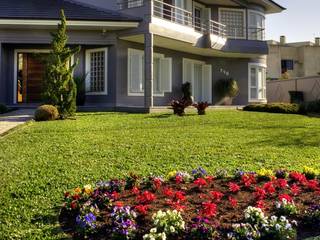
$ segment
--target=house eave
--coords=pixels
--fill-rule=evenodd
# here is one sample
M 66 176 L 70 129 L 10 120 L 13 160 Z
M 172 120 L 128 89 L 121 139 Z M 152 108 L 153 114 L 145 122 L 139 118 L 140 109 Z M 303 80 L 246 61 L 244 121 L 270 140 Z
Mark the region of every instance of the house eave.
M 103 21 L 81 20 L 67 20 L 68 29 L 91 30 L 118 30 L 138 27 L 139 23 L 138 21 Z M 44 29 L 48 29 L 55 28 L 60 22 L 60 20 L 36 19 L 0 19 L 0 28 L 21 28 Z

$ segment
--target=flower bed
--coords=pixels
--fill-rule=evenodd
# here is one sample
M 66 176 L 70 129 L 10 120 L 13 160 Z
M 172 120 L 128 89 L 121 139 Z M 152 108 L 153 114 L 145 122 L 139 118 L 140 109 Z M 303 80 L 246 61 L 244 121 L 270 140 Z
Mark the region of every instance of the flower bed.
M 319 173 L 311 168 L 306 167 L 303 173 L 295 172 L 261 170 L 256 173 L 237 171 L 233 177 L 227 177 L 225 173 L 221 172 L 215 176 L 208 175 L 205 170 L 201 168 L 193 170 L 191 174 L 176 171 L 169 173 L 165 179 L 158 176 L 151 176 L 143 178 L 133 175 L 121 180 L 113 180 L 97 183 L 94 189 L 90 184 L 65 193 L 65 202 L 60 215 L 60 222 L 63 229 L 75 238 L 110 239 L 238 239 L 280 239 L 303 239 L 307 237 L 320 235 L 320 190 Z

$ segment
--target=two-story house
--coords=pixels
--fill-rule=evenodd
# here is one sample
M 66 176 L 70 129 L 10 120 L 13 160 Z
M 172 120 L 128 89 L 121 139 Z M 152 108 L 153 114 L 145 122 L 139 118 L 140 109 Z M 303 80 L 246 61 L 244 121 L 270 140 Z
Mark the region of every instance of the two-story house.
M 282 12 L 284 8 L 271 0 L 65 0 L 12 0 L 0 2 L 0 101 L 10 105 L 20 104 L 24 105 L 41 102 L 41 91 L 43 87 L 43 64 L 36 58 L 34 53 L 47 54 L 51 39 L 50 32 L 55 30 L 59 19 L 59 10 L 64 8 L 68 23 L 69 45 L 81 45 L 82 50 L 75 58 L 79 59 L 79 64 L 74 74 L 78 76 L 86 76 L 86 104 L 114 108 L 134 108 L 148 111 L 156 106 L 166 106 L 172 99 L 181 97 L 181 85 L 185 82 L 191 82 L 194 101 L 207 101 L 214 104 L 216 100 L 213 88 L 215 82 L 224 78 L 233 78 L 238 81 L 240 92 L 233 103 L 242 105 L 251 102 L 266 102 L 266 58 L 268 47 L 265 41 L 265 18 L 267 14 Z

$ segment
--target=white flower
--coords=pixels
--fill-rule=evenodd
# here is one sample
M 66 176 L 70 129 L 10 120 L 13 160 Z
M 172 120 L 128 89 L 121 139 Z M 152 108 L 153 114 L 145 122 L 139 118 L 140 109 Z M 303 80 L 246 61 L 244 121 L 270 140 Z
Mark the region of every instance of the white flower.
M 150 233 L 157 233 L 157 228 L 152 228 L 150 231 Z
M 173 226 L 170 226 L 170 231 L 171 233 L 175 233 L 176 230 L 175 229 Z

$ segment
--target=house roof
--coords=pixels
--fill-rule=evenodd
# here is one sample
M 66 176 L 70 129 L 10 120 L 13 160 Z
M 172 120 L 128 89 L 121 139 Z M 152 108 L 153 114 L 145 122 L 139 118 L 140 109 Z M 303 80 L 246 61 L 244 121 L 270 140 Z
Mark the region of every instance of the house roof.
M 40 20 L 55 20 L 60 19 L 60 10 L 63 9 L 68 20 L 86 21 L 114 21 L 133 22 L 140 21 L 140 19 L 124 14 L 115 11 L 86 6 L 72 1 L 64 0 L 8 0 L 4 1 L 0 1 L 0 19 L 17 19 Z

